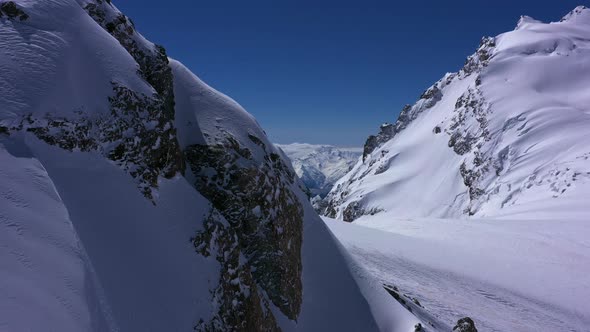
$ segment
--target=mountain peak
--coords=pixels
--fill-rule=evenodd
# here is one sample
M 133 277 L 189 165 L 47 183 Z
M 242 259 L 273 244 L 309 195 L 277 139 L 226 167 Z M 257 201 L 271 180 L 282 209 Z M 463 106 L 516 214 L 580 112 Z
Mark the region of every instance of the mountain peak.
M 586 23 L 590 23 L 590 9 L 585 6 L 580 5 L 563 17 L 560 21 L 561 22 L 569 22 Z
M 526 15 L 522 15 L 517 23 L 516 30 L 517 30 L 521 29 L 530 24 L 541 23 L 543 23 L 542 22 L 531 17 Z

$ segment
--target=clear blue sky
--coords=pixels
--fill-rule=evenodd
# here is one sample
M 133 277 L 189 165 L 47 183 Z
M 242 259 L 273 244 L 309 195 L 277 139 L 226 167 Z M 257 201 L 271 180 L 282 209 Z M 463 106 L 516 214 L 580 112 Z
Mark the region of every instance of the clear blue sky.
M 232 97 L 256 117 L 273 141 L 280 143 L 300 142 L 333 144 L 340 146 L 361 146 L 369 134 L 374 133 L 382 122 L 394 122 L 404 104 L 414 102 L 423 90 L 439 79 L 444 73 L 459 70 L 467 56 L 473 53 L 483 35 L 495 35 L 513 29 L 520 16 L 525 14 L 544 21 L 556 21 L 578 5 L 588 5 L 588 0 L 482 0 L 364 1 L 298 0 L 233 1 L 225 0 L 114 0 L 115 4 L 134 21 L 139 31 L 152 41 L 165 46 L 169 55 L 181 61 L 210 85 Z

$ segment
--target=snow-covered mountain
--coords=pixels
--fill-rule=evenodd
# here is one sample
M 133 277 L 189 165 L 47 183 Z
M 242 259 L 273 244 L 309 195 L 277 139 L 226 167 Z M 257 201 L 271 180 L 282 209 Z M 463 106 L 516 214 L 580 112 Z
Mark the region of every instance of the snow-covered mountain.
M 210 88 L 180 63 L 167 57 L 165 49 L 146 40 L 137 31 L 133 23 L 108 0 L 22 0 L 0 2 L 0 244 L 0 329 L 8 331 L 315 331 L 373 331 L 386 326 L 409 330 L 419 321 L 393 301 L 388 302 L 349 268 L 350 261 L 312 208 L 289 163 L 267 138 L 253 117 L 232 99 Z M 388 307 L 387 316 L 378 313 Z
M 328 196 L 329 204 L 327 215 L 351 222 L 364 215 L 388 213 L 397 217 L 434 217 L 551 218 L 555 216 L 582 219 L 590 216 L 590 131 L 590 65 L 590 10 L 580 6 L 558 22 L 546 24 L 527 17 L 521 18 L 514 31 L 483 39 L 478 49 L 458 72 L 447 74 L 424 92 L 415 104 L 405 106 L 395 123 L 382 125 L 379 133 L 367 139 L 362 158 L 349 173 L 338 182 Z
M 343 148 L 327 145 L 316 145 L 301 143 L 291 143 L 293 144 L 281 145 L 277 144 L 278 147 L 284 151 L 291 161 L 296 173 L 307 187 L 313 197 L 318 196 L 324 197 L 331 189 L 334 183 L 350 171 L 362 154 L 362 149 L 358 148 Z
M 482 40 L 478 49 L 458 72 L 447 74 L 423 93 L 415 104 L 406 106 L 395 123 L 382 125 L 378 134 L 367 139 L 361 160 L 338 182 L 328 196 L 327 215 L 347 223 L 326 218 L 326 222 L 357 264 L 376 278 L 403 304 L 411 307 L 414 313 L 440 330 L 450 330 L 448 323 L 469 315 L 481 331 L 587 331 L 590 324 L 590 281 L 590 243 L 588 239 L 590 211 L 590 58 L 590 9 L 578 7 L 558 22 L 546 24 L 523 16 L 513 31 Z

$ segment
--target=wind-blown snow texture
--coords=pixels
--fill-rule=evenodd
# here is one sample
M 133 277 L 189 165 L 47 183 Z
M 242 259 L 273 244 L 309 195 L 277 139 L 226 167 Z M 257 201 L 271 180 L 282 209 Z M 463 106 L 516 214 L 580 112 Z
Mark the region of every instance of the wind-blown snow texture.
M 328 145 L 316 145 L 301 143 L 293 143 L 285 145 L 277 145 L 280 149 L 284 151 L 291 161 L 295 171 L 309 190 L 312 197 L 319 196 L 324 197 L 331 189 L 336 181 L 337 181 L 350 171 L 362 153 L 361 149 L 353 148 L 340 148 Z
M 378 134 L 368 138 L 361 159 L 327 196 L 329 216 L 354 224 L 325 220 L 357 263 L 383 284 L 398 287 L 400 292 L 417 298 L 424 307 L 417 314 L 422 320 L 437 325 L 452 324 L 462 317 L 471 316 L 482 331 L 587 331 L 590 324 L 589 285 L 590 247 L 587 237 L 590 212 L 590 67 L 590 9 L 578 7 L 559 22 L 547 24 L 522 16 L 515 30 L 492 38 L 484 38 L 476 53 L 469 57 L 460 72 L 448 74 L 424 92 L 416 104 L 406 106 L 395 123 L 382 125 Z
M 472 317 L 480 331 L 587 331 L 590 323 L 590 309 L 587 299 L 590 294 L 590 282 L 587 276 L 590 262 L 589 241 L 584 235 L 590 231 L 587 221 L 553 220 L 494 220 L 424 219 L 393 220 L 384 214 L 371 217 L 366 216 L 351 224 L 327 219 L 328 225 L 358 263 L 382 284 L 397 286 L 400 293 L 419 300 L 424 309 L 413 310 L 424 321 L 433 323 L 442 331 L 451 331 L 445 327 L 466 316 Z
M 48 330 L 53 331 L 109 331 L 270 330 L 312 330 L 370 331 L 379 329 L 361 289 L 364 285 L 351 274 L 347 259 L 298 186 L 291 166 L 268 140 L 254 119 L 234 101 L 209 87 L 179 63 L 168 59 L 164 49 L 145 40 L 135 29 L 133 22 L 106 0 L 23 0 L 0 3 L 0 172 L 0 306 L 0 329 L 10 331 Z M 219 197 L 230 197 L 232 204 L 224 205 Z M 226 158 L 235 158 L 235 163 L 225 164 Z M 401 314 L 399 322 L 412 322 Z
M 382 126 L 381 133 L 366 140 L 364 159 L 356 164 L 352 171 L 339 181 L 329 195 L 331 210 L 327 215 L 351 221 L 365 214 L 387 212 L 398 217 L 449 217 L 538 218 L 549 219 L 557 216 L 580 219 L 590 216 L 588 201 L 590 194 L 590 99 L 590 67 L 587 60 L 590 56 L 590 10 L 579 7 L 560 22 L 545 24 L 523 16 L 515 30 L 492 38 L 484 38 L 477 52 L 469 57 L 465 65 L 459 72 L 446 75 L 426 91 L 415 105 L 406 107 L 395 124 Z

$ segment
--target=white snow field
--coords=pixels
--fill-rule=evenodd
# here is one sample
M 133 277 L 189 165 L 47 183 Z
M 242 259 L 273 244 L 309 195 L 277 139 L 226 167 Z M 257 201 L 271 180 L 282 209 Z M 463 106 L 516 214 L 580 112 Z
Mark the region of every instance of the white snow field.
M 138 73 L 138 64 L 120 43 L 95 22 L 83 8 L 93 1 L 57 0 L 17 0 L 15 5 L 29 16 L 27 20 L 0 16 L 0 204 L 0 331 L 191 331 L 200 319 L 209 319 L 219 308 L 211 296 L 219 280 L 220 263 L 213 257 L 205 257 L 197 253 L 191 239 L 203 226 L 203 221 L 211 211 L 211 204 L 180 173 L 168 179 L 160 177 L 151 202 L 138 188 L 138 183 L 130 174 L 141 162 L 128 166 L 115 163 L 103 154 L 113 147 L 104 146 L 85 152 L 74 146 L 70 151 L 40 140 L 33 131 L 21 130 L 30 118 L 52 119 L 74 124 L 79 118 L 104 121 L 111 115 L 108 97 L 113 95 L 113 82 L 139 93 L 150 95 L 155 91 Z M 292 189 L 304 208 L 302 259 L 303 300 L 297 321 L 291 321 L 274 306 L 270 308 L 283 331 L 374 331 L 391 320 L 408 331 L 417 321 L 396 303 L 390 305 L 397 309 L 388 317 L 374 315 L 376 306 L 372 297 L 370 306 L 360 289 L 367 286 L 351 272 L 339 246 L 295 182 Z M 178 140 L 181 145 L 206 142 L 205 135 L 213 141 L 218 133 L 229 133 L 244 144 L 249 134 L 256 134 L 268 148 L 272 146 L 255 120 L 234 101 L 207 86 L 178 62 L 171 61 L 174 78 Z M 155 46 L 133 31 L 131 36 L 148 54 Z M 97 4 L 113 9 L 109 15 L 120 15 L 111 3 L 96 0 Z M 49 135 L 59 133 L 59 129 L 49 129 Z M 151 148 L 158 149 L 160 141 Z
M 590 233 L 590 226 L 586 221 L 548 220 L 503 220 L 395 219 L 391 216 L 364 217 L 352 224 L 326 218 L 325 222 L 350 253 L 354 260 L 382 284 L 395 285 L 403 293 L 416 298 L 434 318 L 435 325 L 452 324 L 462 317 L 469 316 L 474 320 L 479 331 L 590 331 L 590 277 L 590 240 L 585 235 Z
M 367 153 L 328 195 L 328 215 L 351 224 L 326 218 L 326 223 L 359 265 L 382 283 L 397 286 L 400 292 L 419 299 L 436 324 L 452 324 L 462 317 L 472 317 L 480 331 L 590 331 L 590 130 L 590 9 L 578 7 L 558 22 L 543 23 L 528 17 L 521 18 L 515 30 L 484 41 L 459 72 L 448 74 L 425 92 L 414 106 L 406 108 L 395 125 L 384 125 L 380 134 L 365 146 Z M 423 321 L 430 320 L 420 312 Z
M 362 148 L 344 148 L 327 145 L 317 145 L 302 143 L 293 143 L 291 144 L 276 144 L 290 159 L 296 172 L 310 191 L 313 197 L 319 195 L 322 197 L 328 193 L 336 182 L 350 171 L 362 154 Z

